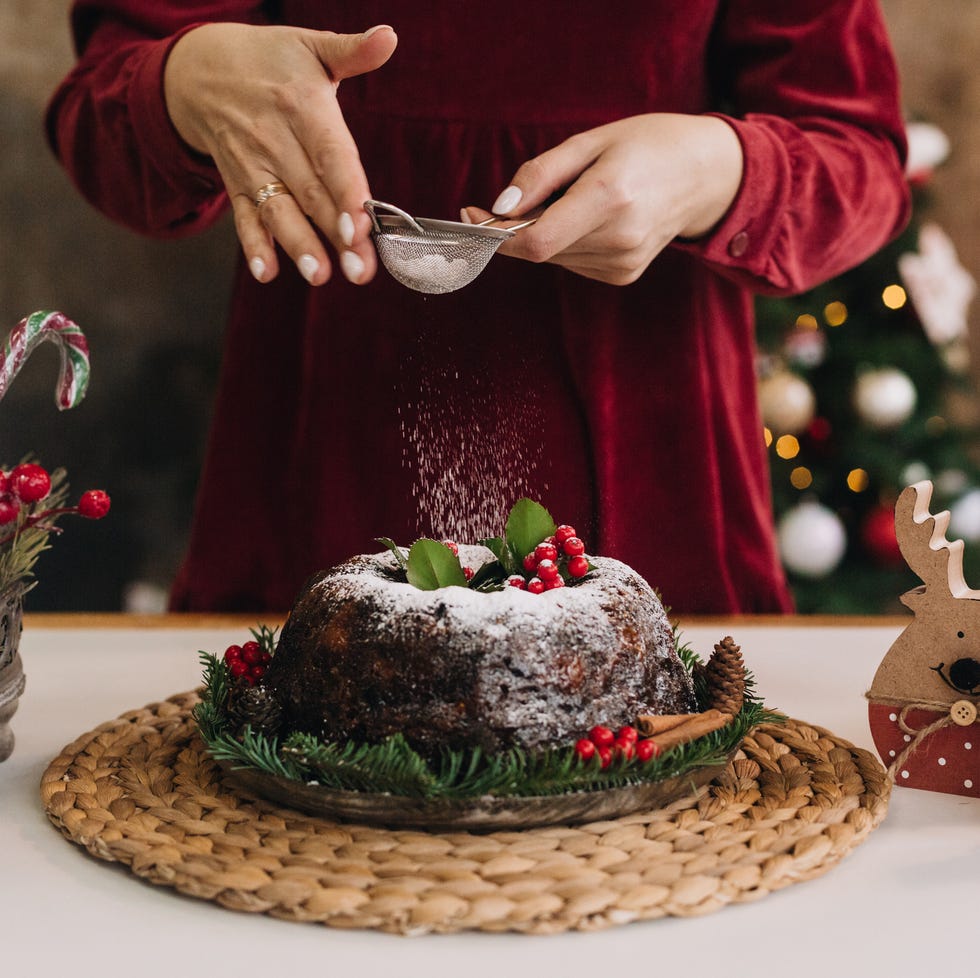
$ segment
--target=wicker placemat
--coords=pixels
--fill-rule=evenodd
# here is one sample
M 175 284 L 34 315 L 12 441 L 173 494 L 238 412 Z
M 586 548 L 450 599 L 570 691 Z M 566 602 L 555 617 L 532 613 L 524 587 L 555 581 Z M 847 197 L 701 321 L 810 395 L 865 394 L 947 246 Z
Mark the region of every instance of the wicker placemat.
M 135 875 L 229 908 L 345 928 L 370 928 L 405 934 L 474 930 L 537 933 L 598 929 L 642 919 L 703 914 L 823 874 L 866 837 L 885 816 L 891 787 L 877 758 L 822 729 L 795 720 L 755 730 L 733 762 L 700 794 L 656 811 L 588 825 L 481 834 L 388 830 L 321 820 L 234 794 L 207 754 L 190 713 L 197 694 L 187 693 L 125 714 L 76 739 L 48 766 L 40 789 L 46 813 L 66 837 L 99 858 L 126 864 Z

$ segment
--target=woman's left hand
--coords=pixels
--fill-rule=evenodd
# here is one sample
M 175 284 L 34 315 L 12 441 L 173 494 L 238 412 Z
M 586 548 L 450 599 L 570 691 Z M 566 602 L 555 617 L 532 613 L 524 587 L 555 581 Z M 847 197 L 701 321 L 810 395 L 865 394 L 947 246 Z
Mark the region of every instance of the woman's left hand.
M 499 253 L 531 261 L 555 263 L 585 277 L 620 286 L 635 281 L 655 258 L 675 237 L 696 238 L 708 232 L 727 212 L 740 186 L 743 166 L 741 145 L 733 129 L 719 117 L 662 113 L 630 117 L 576 135 L 520 166 L 511 184 L 500 195 L 491 210 L 500 218 L 525 219 L 540 210 L 537 221 L 500 247 Z M 472 206 L 463 210 L 463 219 L 476 223 L 491 217 L 491 213 Z M 542 210 L 541 206 L 557 192 L 562 196 Z

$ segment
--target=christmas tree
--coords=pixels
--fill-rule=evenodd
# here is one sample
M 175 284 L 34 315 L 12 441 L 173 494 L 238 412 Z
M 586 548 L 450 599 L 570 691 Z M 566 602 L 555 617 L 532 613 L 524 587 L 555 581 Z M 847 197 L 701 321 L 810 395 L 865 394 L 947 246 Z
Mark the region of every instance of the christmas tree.
M 970 386 L 967 313 L 976 288 L 973 279 L 959 264 L 953 244 L 938 226 L 928 221 L 929 177 L 948 152 L 946 137 L 933 126 L 916 122 L 909 126 L 910 153 L 907 174 L 913 193 L 913 220 L 901 237 L 857 268 L 806 294 L 784 299 L 762 298 L 757 304 L 759 347 L 759 393 L 770 459 L 780 552 L 801 613 L 879 613 L 900 610 L 898 595 L 920 583 L 900 555 L 894 529 L 894 504 L 904 486 L 928 478 L 935 483 L 935 505 L 952 513 L 948 537 L 966 541 L 965 570 L 968 581 L 976 588 L 980 565 L 980 529 L 980 434 L 973 419 L 954 409 L 958 396 L 966 404 Z

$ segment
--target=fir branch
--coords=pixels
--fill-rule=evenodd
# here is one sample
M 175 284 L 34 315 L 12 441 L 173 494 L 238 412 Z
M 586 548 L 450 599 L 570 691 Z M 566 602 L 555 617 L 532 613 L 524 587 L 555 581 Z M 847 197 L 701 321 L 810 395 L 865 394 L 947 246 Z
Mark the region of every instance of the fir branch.
M 272 628 L 261 623 L 257 628 L 249 630 L 253 637 L 259 644 L 262 650 L 270 655 L 274 655 L 275 653 L 278 628 Z
M 53 524 L 45 524 L 32 521 L 35 506 L 23 506 L 10 540 L 0 548 L 0 592 L 18 584 L 27 585 L 34 578 L 33 569 L 41 553 L 50 548 L 49 538 L 52 530 L 57 529 Z M 66 502 L 69 489 L 64 468 L 59 468 L 50 472 L 51 488 L 43 501 L 45 509 L 61 509 Z M 26 457 L 21 463 L 32 462 L 34 457 Z

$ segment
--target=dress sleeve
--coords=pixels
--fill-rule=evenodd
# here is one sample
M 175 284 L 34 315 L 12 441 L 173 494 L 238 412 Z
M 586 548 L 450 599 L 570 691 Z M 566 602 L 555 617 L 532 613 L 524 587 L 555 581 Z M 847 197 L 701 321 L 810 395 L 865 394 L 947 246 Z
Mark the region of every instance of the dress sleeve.
M 909 190 L 903 172 L 906 146 L 896 67 L 882 16 L 875 0 L 730 0 L 718 28 L 711 67 L 720 91 L 726 95 L 722 117 L 734 128 L 744 151 L 744 172 L 738 195 L 723 220 L 705 238 L 675 245 L 700 256 L 726 276 L 757 292 L 783 295 L 806 290 L 860 263 L 901 231 L 910 216 Z
M 196 232 L 215 222 L 228 204 L 222 182 L 214 163 L 185 144 L 173 126 L 166 109 L 163 92 L 163 68 L 172 46 L 185 32 L 204 22 L 229 21 L 248 23 L 268 23 L 257 0 L 75 0 L 70 20 L 79 61 L 52 96 L 45 119 L 49 144 L 84 197 L 108 217 L 138 232 L 159 237 L 173 237 Z

